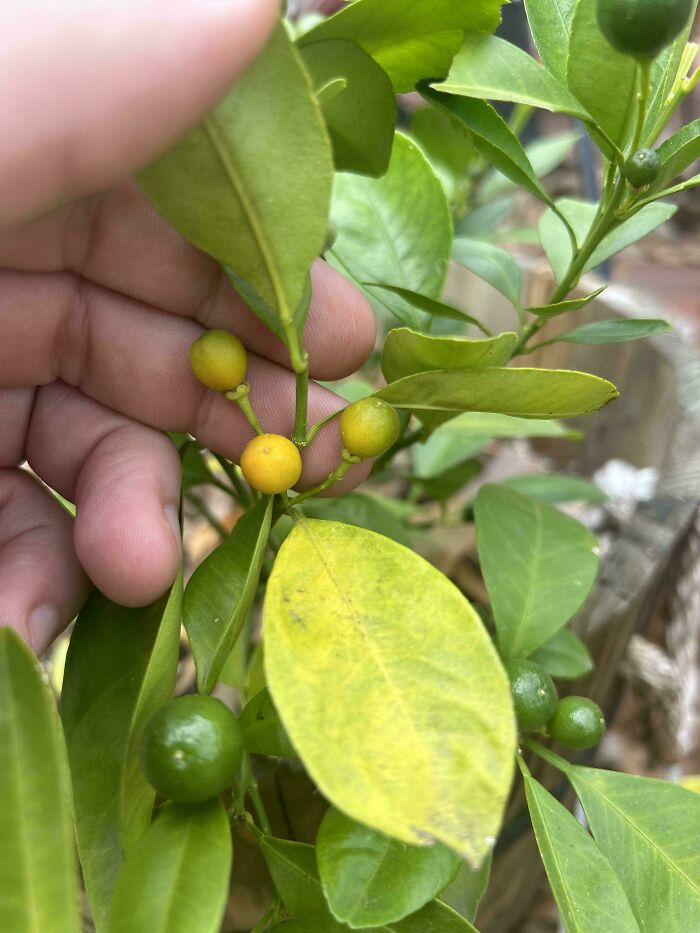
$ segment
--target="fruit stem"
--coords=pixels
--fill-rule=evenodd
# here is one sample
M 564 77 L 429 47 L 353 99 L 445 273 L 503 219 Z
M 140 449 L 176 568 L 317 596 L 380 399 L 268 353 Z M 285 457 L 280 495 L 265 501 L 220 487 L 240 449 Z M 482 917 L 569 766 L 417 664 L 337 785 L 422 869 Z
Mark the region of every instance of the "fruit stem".
M 261 435 L 265 433 L 252 408 L 249 398 L 249 386 L 243 383 L 234 390 L 225 393 L 226 399 L 237 404 L 257 434 Z
M 308 430 L 306 438 L 306 445 L 309 446 L 323 427 L 337 418 L 342 414 L 344 409 L 342 408 L 313 425 L 313 427 Z
M 260 826 L 264 834 L 269 835 L 273 835 L 272 828 L 258 788 L 257 782 L 252 770 L 250 755 L 246 752 L 244 756 L 241 771 L 241 795 L 248 794 L 253 802 Z
M 295 414 L 295 425 L 292 439 L 295 445 L 299 448 L 306 447 L 309 441 L 307 433 L 308 392 L 309 384 L 308 355 L 304 352 L 304 370 L 296 372 L 296 391 Z
M 342 463 L 326 479 L 316 486 L 308 490 L 293 500 L 291 504 L 296 506 L 326 490 L 336 483 L 341 480 L 352 466 L 361 462 L 361 458 L 352 456 L 345 450 L 342 451 Z
M 599 206 L 598 215 L 580 249 L 573 255 L 568 271 L 549 299 L 548 304 L 554 304 L 564 300 L 572 289 L 577 285 L 587 263 L 604 237 L 622 221 L 616 214 L 625 192 L 625 183 L 623 179 L 619 179 L 610 201 L 605 209 Z M 528 352 L 527 342 L 547 323 L 548 318 L 540 316 L 524 330 L 513 352 L 513 357 Z

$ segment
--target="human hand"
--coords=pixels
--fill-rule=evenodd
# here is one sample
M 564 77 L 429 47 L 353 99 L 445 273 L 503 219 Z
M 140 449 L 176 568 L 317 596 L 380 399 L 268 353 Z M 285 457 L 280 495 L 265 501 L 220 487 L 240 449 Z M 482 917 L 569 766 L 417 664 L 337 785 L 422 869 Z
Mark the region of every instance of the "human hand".
M 262 47 L 278 13 L 278 0 L 129 0 L 112 6 L 76 0 L 32 0 L 32 4 L 6 4 L 0 11 L 4 50 L 0 66 L 0 110 L 3 126 L 0 156 L 0 623 L 17 628 L 39 653 L 72 618 L 86 599 L 90 578 L 107 596 L 125 605 L 144 605 L 161 595 L 173 580 L 179 561 L 179 457 L 163 430 L 190 432 L 206 445 L 235 460 L 253 433 L 237 407 L 198 384 L 189 370 L 188 348 L 205 327 L 231 329 L 252 350 L 249 382 L 256 410 L 267 430 L 289 435 L 294 419 L 294 378 L 287 368 L 287 351 L 242 303 L 215 262 L 186 243 L 155 213 L 127 176 L 163 150 L 216 102 Z M 334 271 L 319 261 L 312 272 L 314 291 L 305 336 L 312 376 L 330 380 L 352 373 L 370 353 L 375 335 L 374 319 L 365 299 Z M 337 465 L 341 453 L 336 426 L 330 425 L 305 454 L 301 487 L 316 484 Z M 311 423 L 344 405 L 335 395 L 315 385 L 309 397 Z M 25 459 L 40 478 L 78 506 L 75 521 L 33 477 L 18 468 Z M 367 469 L 356 467 L 337 491 L 357 483 Z

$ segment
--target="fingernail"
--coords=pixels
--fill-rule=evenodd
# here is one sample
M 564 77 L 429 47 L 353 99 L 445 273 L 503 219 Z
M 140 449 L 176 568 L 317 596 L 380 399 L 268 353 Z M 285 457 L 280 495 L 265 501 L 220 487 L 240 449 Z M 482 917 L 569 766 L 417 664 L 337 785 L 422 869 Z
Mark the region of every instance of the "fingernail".
M 182 534 L 179 516 L 179 510 L 174 505 L 170 504 L 165 506 L 164 509 L 165 518 L 169 525 L 177 542 L 179 550 L 182 546 Z
M 58 608 L 51 604 L 45 604 L 32 611 L 27 620 L 27 628 L 30 644 L 37 655 L 44 652 L 59 630 L 60 617 Z

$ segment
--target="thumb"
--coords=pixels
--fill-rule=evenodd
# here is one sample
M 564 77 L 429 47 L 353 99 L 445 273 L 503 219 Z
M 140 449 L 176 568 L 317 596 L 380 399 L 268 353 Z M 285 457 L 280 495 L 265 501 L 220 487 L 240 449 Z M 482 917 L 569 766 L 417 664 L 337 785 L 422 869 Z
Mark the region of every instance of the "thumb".
M 0 74 L 0 224 L 7 225 L 42 210 L 59 200 L 105 187 L 153 158 L 200 118 L 227 90 L 262 48 L 279 12 L 279 0 L 121 0 L 113 4 L 100 0 L 29 0 L 21 4 L 0 2 L 0 34 L 3 38 Z

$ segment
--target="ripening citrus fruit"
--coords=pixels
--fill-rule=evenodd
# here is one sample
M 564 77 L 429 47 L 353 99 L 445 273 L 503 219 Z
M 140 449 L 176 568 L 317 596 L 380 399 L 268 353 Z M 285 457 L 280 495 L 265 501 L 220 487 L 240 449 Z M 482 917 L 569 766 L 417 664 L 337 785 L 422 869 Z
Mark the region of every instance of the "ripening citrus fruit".
M 285 492 L 297 483 L 301 475 L 302 469 L 301 457 L 297 448 L 288 438 L 274 434 L 262 434 L 250 441 L 243 452 L 240 464 L 243 474 L 250 485 L 259 492 L 270 495 Z
M 654 182 L 658 176 L 661 168 L 661 159 L 655 150 L 644 148 L 637 151 L 627 159 L 624 168 L 624 177 L 636 188 L 642 188 Z
M 247 370 L 247 352 L 240 340 L 231 333 L 221 330 L 212 330 L 204 333 L 190 347 L 190 360 L 192 369 L 197 379 L 208 388 L 220 391 L 229 391 L 235 389 L 245 381 Z
M 210 696 L 186 695 L 171 702 L 159 709 L 147 723 L 141 740 L 140 753 L 141 766 L 150 783 L 164 798 L 179 802 L 200 802 L 216 796 L 231 786 L 241 765 L 244 746 L 242 731 L 237 719 L 224 703 Z
M 597 0 L 597 17 L 600 30 L 611 45 L 619 52 L 637 58 L 653 58 L 679 35 L 689 20 L 694 0 Z
M 370 397 L 355 402 L 343 411 L 340 420 L 340 432 L 343 446 L 351 455 L 365 459 L 375 457 L 385 452 L 397 440 L 400 430 L 399 418 L 393 407 L 381 399 Z
M 557 692 L 552 679 L 546 671 L 536 663 L 525 660 L 517 660 L 507 665 L 507 670 L 510 678 L 514 707 L 519 728 L 526 731 L 539 729 L 546 725 L 554 714 L 557 704 Z
M 569 696 L 559 701 L 553 716 L 547 726 L 547 730 L 551 737 L 561 745 L 576 749 L 588 749 L 599 743 L 605 733 L 605 722 L 602 712 L 596 703 L 588 698 L 579 696 Z

